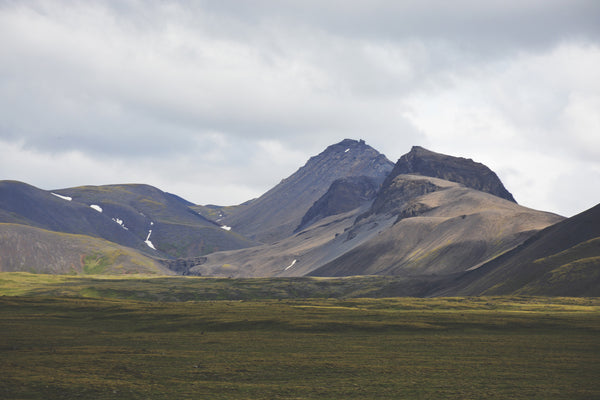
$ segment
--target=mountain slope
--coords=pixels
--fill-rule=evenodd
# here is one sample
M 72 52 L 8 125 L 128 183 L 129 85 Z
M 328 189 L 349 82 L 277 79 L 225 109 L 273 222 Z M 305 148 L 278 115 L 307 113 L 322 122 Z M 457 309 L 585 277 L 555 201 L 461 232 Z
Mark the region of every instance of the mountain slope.
M 191 208 L 192 203 L 172 194 L 164 192 L 152 186 L 137 184 L 121 185 L 88 186 L 64 189 L 59 192 L 73 198 L 73 201 L 100 206 L 105 214 L 122 221 L 124 225 L 146 243 L 150 241 L 153 247 L 159 251 L 173 257 L 193 257 L 209 253 L 214 251 L 236 249 L 252 246 L 256 244 L 236 233 L 225 230 L 221 226 L 199 214 Z
M 20 271 L 38 273 L 63 274 L 129 274 L 133 273 L 148 274 L 173 274 L 157 261 L 134 250 L 105 240 L 84 235 L 69 234 L 50 231 L 25 225 L 0 223 L 0 271 Z
M 140 239 L 107 216 L 93 209 L 88 205 L 73 201 L 68 196 L 52 192 L 39 189 L 35 187 L 21 182 L 11 181 L 0 181 L 0 222 L 22 224 L 54 231 L 77 234 L 83 234 L 95 237 L 101 237 L 119 244 L 143 250 L 147 248 Z
M 516 246 L 537 231 L 562 219 L 555 215 L 525 208 L 507 200 L 445 180 L 415 175 L 397 175 L 379 194 L 370 211 L 357 219 L 356 224 L 345 234 L 350 241 L 355 236 L 380 224 L 382 220 L 392 221 L 391 226 L 379 234 L 311 273 L 316 276 L 339 276 L 380 274 L 409 276 L 430 275 L 448 275 L 472 268 Z M 379 196 L 388 197 L 389 203 L 378 202 Z
M 369 238 L 377 234 L 376 230 L 369 231 L 352 241 L 345 240 L 343 233 L 351 228 L 354 220 L 359 213 L 364 211 L 363 207 L 348 212 L 327 217 L 320 220 L 292 236 L 271 244 L 265 244 L 250 248 L 224 252 L 218 252 L 207 255 L 202 262 L 192 268 L 190 274 L 195 275 L 229 277 L 263 277 L 282 276 L 289 277 L 306 275 L 317 268 L 347 252 Z
M 452 283 L 450 288 L 439 293 L 457 295 L 478 295 L 517 294 L 540 295 L 581 296 L 600 296 L 600 204 L 592 208 L 540 231 L 515 249 L 495 259 L 475 270 L 465 274 Z
M 256 244 L 236 234 L 227 231 L 193 211 L 185 200 L 147 185 L 122 185 L 90 186 L 57 190 L 53 192 L 42 190 L 20 182 L 8 181 L 0 181 L 0 222 L 22 224 L 54 231 L 103 238 L 112 242 L 127 246 L 157 257 L 186 257 L 195 256 L 218 250 L 224 250 L 247 247 Z
M 341 142 L 330 146 L 320 154 L 309 159 L 307 163 L 296 172 L 260 197 L 233 214 L 223 218 L 223 223 L 233 227 L 233 230 L 242 234 L 247 237 L 266 243 L 271 243 L 289 236 L 300 224 L 304 215 L 318 199 L 324 195 L 336 179 L 354 176 L 367 176 L 382 182 L 392 169 L 393 165 L 386 157 L 361 141 L 346 139 Z

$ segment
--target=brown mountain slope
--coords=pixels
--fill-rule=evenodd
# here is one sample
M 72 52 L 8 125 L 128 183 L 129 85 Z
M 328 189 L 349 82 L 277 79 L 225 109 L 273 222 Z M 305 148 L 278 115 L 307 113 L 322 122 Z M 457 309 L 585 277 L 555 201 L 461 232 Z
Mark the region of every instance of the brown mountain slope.
M 559 216 L 522 207 L 513 202 L 456 183 L 434 178 L 411 175 L 398 175 L 389 186 L 409 195 L 403 197 L 397 192 L 395 198 L 402 198 L 398 202 L 382 208 L 380 212 L 371 212 L 358 220 L 354 227 L 346 233 L 349 240 L 357 233 L 364 230 L 386 215 L 395 220 L 392 226 L 366 242 L 310 273 L 316 276 L 338 276 L 378 274 L 411 276 L 452 274 L 472 268 L 518 245 L 535 232 L 561 220 Z
M 361 141 L 347 139 L 330 146 L 320 154 L 311 158 L 303 167 L 257 199 L 238 209 L 233 214 L 224 216 L 222 223 L 232 227 L 232 230 L 252 239 L 267 243 L 271 243 L 292 235 L 294 231 L 300 224 L 303 217 L 315 202 L 324 195 L 334 181 L 340 178 L 355 176 L 365 176 L 375 178 L 381 183 L 393 168 L 393 164 L 383 155 Z
M 356 217 L 364 209 L 360 208 L 349 212 L 327 217 L 292 236 L 273 243 L 240 250 L 214 253 L 206 256 L 204 262 L 191 270 L 190 274 L 206 276 L 243 277 L 300 276 L 304 276 L 315 269 L 345 253 L 376 234 L 387 225 L 381 225 L 379 230 L 372 230 L 364 233 L 352 241 L 345 240 L 343 233 L 351 228 Z
M 478 295 L 517 294 L 540 295 L 581 296 L 600 296 L 600 204 L 592 208 L 568 219 L 562 221 L 539 232 L 515 249 L 458 278 L 447 289 L 437 292 L 441 295 Z
M 208 276 L 254 277 L 267 276 L 338 276 L 379 274 L 412 276 L 453 274 L 476 266 L 495 256 L 516 246 L 538 230 L 562 219 L 558 216 L 525 208 L 507 200 L 451 182 L 423 176 L 402 175 L 397 178 L 399 187 L 410 187 L 412 196 L 405 197 L 403 202 L 382 213 L 364 213 L 366 206 L 349 212 L 328 217 L 292 236 L 275 243 L 235 251 L 214 253 L 207 256 L 204 263 L 193 268 L 191 273 Z M 421 191 L 413 188 L 419 185 L 437 189 L 421 195 Z
M 151 274 L 173 274 L 158 262 L 130 248 L 118 245 L 105 240 L 84 235 L 60 233 L 23 225 L 0 223 L 0 271 L 16 271 L 57 274 L 128 274 L 132 273 Z

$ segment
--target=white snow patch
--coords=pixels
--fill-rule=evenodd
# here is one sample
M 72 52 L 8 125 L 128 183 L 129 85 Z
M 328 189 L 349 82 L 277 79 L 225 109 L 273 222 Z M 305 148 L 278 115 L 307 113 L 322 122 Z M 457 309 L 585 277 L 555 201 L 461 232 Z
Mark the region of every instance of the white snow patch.
M 221 227 L 221 228 L 227 231 L 230 231 L 232 228 L 229 226 L 224 225 L 222 226 Z
M 149 240 L 152 232 L 151 228 L 149 231 L 146 239 L 145 242 L 146 243 L 148 247 L 152 248 L 153 250 L 157 250 L 156 249 L 151 241 Z
M 345 153 L 349 152 L 350 149 L 348 147 L 345 151 Z
M 51 194 L 57 197 L 67 201 L 72 201 L 72 198 L 67 196 L 60 195 L 56 193 L 51 192 Z
M 128 230 L 128 228 L 124 225 L 124 221 L 120 219 L 117 216 L 116 218 L 112 218 L 113 221 L 120 225 L 123 229 Z
M 102 208 L 99 205 L 93 204 L 89 206 L 91 207 L 91 208 L 101 213 L 103 212 Z
M 287 267 L 284 269 L 287 270 L 289 269 L 296 264 L 297 260 L 295 259 L 294 259 L 291 264 Z

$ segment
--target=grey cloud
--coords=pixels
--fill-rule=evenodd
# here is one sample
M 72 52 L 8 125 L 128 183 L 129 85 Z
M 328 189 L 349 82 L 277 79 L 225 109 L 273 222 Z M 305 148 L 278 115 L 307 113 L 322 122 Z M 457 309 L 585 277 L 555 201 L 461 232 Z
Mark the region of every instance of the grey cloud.
M 595 0 L 555 0 L 511 1 L 494 0 L 486 1 L 471 0 L 447 1 L 396 1 L 390 0 L 368 1 L 282 1 L 274 2 L 266 0 L 240 3 L 232 0 L 205 3 L 214 12 L 258 24 L 278 19 L 311 26 L 340 35 L 389 40 L 403 40 L 407 38 L 436 39 L 455 41 L 464 46 L 472 45 L 483 50 L 486 45 L 495 47 L 492 51 L 497 51 L 498 47 L 513 46 L 522 47 L 548 45 L 562 38 L 579 37 L 597 40 L 600 35 L 600 28 L 597 22 L 600 15 L 600 6 Z
M 589 82 L 597 81 L 600 5 L 596 0 L 498 1 L 265 1 L 98 1 L 56 0 L 0 3 L 0 144 L 39 158 L 38 168 L 52 159 L 48 154 L 67 160 L 73 151 L 81 154 L 80 162 L 95 170 L 95 182 L 101 182 L 102 160 L 120 163 L 119 171 L 106 167 L 106 179 L 149 177 L 174 188 L 191 187 L 194 180 L 205 182 L 218 175 L 210 184 L 212 196 L 219 192 L 218 183 L 240 195 L 259 194 L 327 145 L 347 137 L 362 138 L 394 161 L 414 144 L 429 145 L 435 150 L 461 150 L 471 157 L 491 147 L 489 161 L 500 160 L 507 147 L 494 148 L 507 140 L 521 151 L 535 142 L 556 157 L 595 158 L 593 132 L 598 120 L 588 116 L 598 103 L 600 88 Z M 198 188 L 194 196 L 184 196 L 203 203 Z M 161 170 L 147 173 L 159 159 Z

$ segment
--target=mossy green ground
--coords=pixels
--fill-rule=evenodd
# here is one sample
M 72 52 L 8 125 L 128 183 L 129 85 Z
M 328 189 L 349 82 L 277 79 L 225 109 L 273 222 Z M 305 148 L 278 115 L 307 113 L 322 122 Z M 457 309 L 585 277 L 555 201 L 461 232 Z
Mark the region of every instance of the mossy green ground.
M 418 399 L 600 399 L 600 299 L 588 299 L 504 297 L 478 298 L 305 299 L 173 302 L 81 297 L 66 290 L 65 294 L 35 295 L 35 278 L 29 278 L 29 296 L 0 296 L 0 399 Z M 0 294 L 7 285 L 12 275 L 1 274 Z M 37 289 L 55 280 L 41 275 Z M 122 279 L 141 291 L 141 281 Z M 185 280 L 187 286 L 197 281 Z M 176 285 L 172 296 L 177 297 Z

